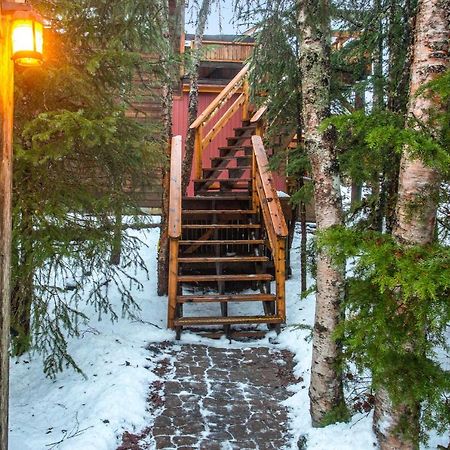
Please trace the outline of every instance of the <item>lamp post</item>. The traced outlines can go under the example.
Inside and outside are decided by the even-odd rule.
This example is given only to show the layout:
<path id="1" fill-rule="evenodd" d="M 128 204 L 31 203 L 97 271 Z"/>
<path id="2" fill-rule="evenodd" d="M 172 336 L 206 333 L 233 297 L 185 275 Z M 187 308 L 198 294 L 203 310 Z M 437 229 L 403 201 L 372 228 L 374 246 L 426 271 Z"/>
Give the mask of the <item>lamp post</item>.
<path id="1" fill-rule="evenodd" d="M 0 147 L 1 151 L 0 172 L 0 450 L 7 450 L 8 444 L 9 366 L 10 305 L 11 236 L 12 232 L 11 209 L 12 181 L 12 151 L 13 115 L 14 62 L 21 65 L 32 66 L 42 63 L 43 31 L 43 22 L 41 17 L 32 10 L 31 6 L 19 1 L 4 2 L 0 0 Z"/>

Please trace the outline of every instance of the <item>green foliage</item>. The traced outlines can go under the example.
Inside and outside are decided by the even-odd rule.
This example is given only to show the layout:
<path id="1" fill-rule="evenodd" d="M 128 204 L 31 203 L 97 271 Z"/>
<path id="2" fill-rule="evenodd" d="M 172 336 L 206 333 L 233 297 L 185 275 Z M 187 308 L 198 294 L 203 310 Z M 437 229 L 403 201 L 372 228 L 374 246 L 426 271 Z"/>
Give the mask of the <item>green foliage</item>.
<path id="1" fill-rule="evenodd" d="M 325 427 L 329 425 L 342 422 L 347 423 L 351 420 L 351 415 L 349 410 L 345 403 L 346 402 L 342 402 L 334 407 L 331 411 L 327 412 L 321 422 L 320 426 Z"/>
<path id="2" fill-rule="evenodd" d="M 337 144 L 340 150 L 339 155 L 340 166 L 344 174 L 356 182 L 362 183 L 370 179 L 374 172 L 379 172 L 383 166 L 396 154 L 400 155 L 406 148 L 413 155 L 444 173 L 448 172 L 450 165 L 450 154 L 443 135 L 436 136 L 436 129 L 425 127 L 416 128 L 415 118 L 407 121 L 409 126 L 405 127 L 403 117 L 399 114 L 388 111 L 378 111 L 368 115 L 361 111 L 357 111 L 352 114 L 334 116 L 327 120 L 320 126 L 324 129 L 333 124 L 337 131 Z"/>
<path id="3" fill-rule="evenodd" d="M 13 352 L 19 355 L 30 349 L 39 351 L 44 359 L 44 372 L 51 377 L 68 365 L 80 370 L 67 349 L 67 337 L 78 335 L 81 324 L 86 323 L 85 304 L 92 305 L 99 317 L 106 316 L 115 321 L 119 315 L 132 316 L 136 313 L 136 305 L 130 293 L 132 287 L 142 287 L 133 274 L 135 269 L 146 267 L 137 250 L 143 244 L 123 230 L 122 214 L 130 215 L 126 225 L 139 224 L 140 220 L 129 186 L 139 186 L 144 178 L 150 180 L 152 171 L 166 163 L 160 125 L 149 119 L 137 121 L 125 113 L 132 103 L 150 98 L 156 87 L 170 75 L 162 67 L 165 62 L 173 60 L 170 44 L 163 35 L 163 20 L 159 2 L 131 1 L 116 2 L 79 0 L 54 2 L 44 0 L 33 3 L 53 25 L 46 36 L 46 61 L 41 68 L 19 69 L 16 74 L 16 113 L 13 210 L 12 310 Z M 112 292 L 122 300 L 122 310 L 118 312 L 112 308 L 110 296 Z M 116 245 L 121 245 L 121 263 L 117 265 L 110 263 Z M 143 55 L 150 53 L 154 56 L 151 60 Z M 143 79 L 137 88 L 135 79 Z"/>
<path id="4" fill-rule="evenodd" d="M 418 403 L 422 405 L 422 425 L 424 429 L 432 427 L 444 432 L 450 424 L 450 411 L 447 399 L 450 392 L 450 373 L 440 365 L 437 356 L 437 349 L 448 351 L 446 332 L 450 318 L 450 249 L 436 244 L 425 246 L 404 246 L 395 242 L 392 237 L 374 232 L 359 232 L 349 229 L 337 228 L 320 235 L 318 239 L 319 248 L 325 246 L 339 264 L 348 262 L 351 275 L 348 279 L 348 288 L 344 306 L 346 317 L 339 328 L 335 337 L 343 343 L 345 357 L 356 364 L 360 371 L 371 369 L 374 388 L 383 386 L 389 391 L 391 399 L 396 403 L 401 402 L 412 407 Z"/>

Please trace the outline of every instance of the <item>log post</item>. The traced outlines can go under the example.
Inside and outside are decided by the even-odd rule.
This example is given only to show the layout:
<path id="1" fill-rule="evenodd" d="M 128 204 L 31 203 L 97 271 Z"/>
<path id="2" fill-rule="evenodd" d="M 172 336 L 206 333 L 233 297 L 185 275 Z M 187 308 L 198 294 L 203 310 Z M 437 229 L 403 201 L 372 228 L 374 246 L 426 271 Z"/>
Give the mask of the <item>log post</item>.
<path id="1" fill-rule="evenodd" d="M 194 155 L 195 165 L 196 163 L 195 178 L 198 179 L 202 179 L 202 158 L 203 148 L 202 144 L 203 136 L 203 125 L 200 125 L 197 129 L 195 134 Z"/>
<path id="2" fill-rule="evenodd" d="M 12 143 L 13 121 L 13 88 L 14 68 L 11 56 L 11 45 L 10 41 L 11 21 L 10 15 L 3 15 L 0 11 L 0 145 L 2 154 L 0 168 L 0 298 L 1 304 L 0 311 L 0 450 L 7 450 L 8 442 L 9 355 L 10 317 L 10 272 L 12 223 L 11 218 L 12 172 Z"/>

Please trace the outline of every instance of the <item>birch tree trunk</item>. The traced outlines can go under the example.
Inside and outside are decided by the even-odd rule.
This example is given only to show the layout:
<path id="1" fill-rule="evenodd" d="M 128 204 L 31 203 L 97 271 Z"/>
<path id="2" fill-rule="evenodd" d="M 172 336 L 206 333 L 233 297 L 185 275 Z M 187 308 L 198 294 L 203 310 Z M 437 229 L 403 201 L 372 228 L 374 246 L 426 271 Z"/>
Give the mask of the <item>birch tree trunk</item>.
<path id="1" fill-rule="evenodd" d="M 450 6 L 447 0 L 419 0 L 416 23 L 410 86 L 410 99 L 407 113 L 422 123 L 427 123 L 430 109 L 438 107 L 431 98 L 417 94 L 418 89 L 446 70 L 449 65 L 449 30 Z M 393 234 L 398 241 L 407 245 L 427 245 L 433 240 L 435 229 L 439 176 L 438 172 L 412 156 L 406 147 L 401 160 L 396 218 Z M 404 405 L 393 405 L 385 389 L 380 389 L 376 396 L 374 419 L 374 430 L 377 436 L 381 450 L 409 450 L 418 448 L 419 410 L 408 408 Z M 398 427 L 402 420 L 406 420 L 413 425 L 417 435 L 405 436 L 400 433 Z"/>
<path id="2" fill-rule="evenodd" d="M 302 77 L 302 101 L 305 147 L 311 163 L 314 187 L 317 228 L 320 231 L 342 223 L 342 213 L 339 175 L 333 139 L 330 129 L 323 133 L 318 128 L 322 121 L 329 115 L 330 97 L 330 36 L 329 5 L 327 0 L 302 0 L 299 6 L 300 62 Z M 317 286 L 315 323 L 313 333 L 313 350 L 311 372 L 311 382 L 309 390 L 311 415 L 314 426 L 320 426 L 330 419 L 330 413 L 335 412 L 343 403 L 342 379 L 337 367 L 340 353 L 339 345 L 332 336 L 340 317 L 340 305 L 343 293 L 343 272 L 341 268 L 334 265 L 326 251 L 322 250 L 317 256 Z"/>
<path id="3" fill-rule="evenodd" d="M 193 50 L 192 55 L 192 63 L 189 75 L 190 81 L 189 101 L 188 108 L 188 128 L 185 146 L 185 153 L 182 170 L 182 192 L 185 193 L 189 184 L 190 180 L 193 162 L 195 139 L 195 130 L 191 130 L 189 127 L 196 119 L 198 114 L 198 87 L 199 69 L 202 50 L 202 42 L 206 24 L 210 9 L 213 0 L 203 0 L 201 7 L 198 14 L 197 24 Z"/>

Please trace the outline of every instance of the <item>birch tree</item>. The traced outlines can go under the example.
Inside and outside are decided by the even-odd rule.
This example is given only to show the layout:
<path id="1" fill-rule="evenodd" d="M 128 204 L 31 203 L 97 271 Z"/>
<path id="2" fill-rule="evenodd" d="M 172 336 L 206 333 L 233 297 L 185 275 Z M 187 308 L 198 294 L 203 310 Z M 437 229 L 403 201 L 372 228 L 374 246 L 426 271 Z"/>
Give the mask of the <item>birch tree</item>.
<path id="1" fill-rule="evenodd" d="M 419 93 L 419 89 L 445 71 L 449 64 L 449 54 L 448 50 L 450 6 L 446 0 L 421 0 L 418 5 L 411 71 L 410 90 L 410 99 L 407 113 L 419 128 L 430 120 L 430 111 L 437 106 L 432 99 Z M 395 227 L 392 233 L 398 242 L 408 245 L 428 245 L 434 240 L 439 180 L 438 171 L 429 166 L 406 148 L 403 153 L 401 162 Z M 374 419 L 374 427 L 381 450 L 409 450 L 418 448 L 418 428 L 419 410 L 398 403 L 394 406 L 385 389 L 379 389 L 376 396 Z M 402 421 L 416 424 L 411 435 L 405 435 L 400 432 L 399 428 Z"/>
<path id="2" fill-rule="evenodd" d="M 299 5 L 300 61 L 300 67 L 302 75 L 302 103 L 305 147 L 310 160 L 314 187 L 317 228 L 320 231 L 342 224 L 342 213 L 339 175 L 332 133 L 328 128 L 324 133 L 319 130 L 320 123 L 329 116 L 330 98 L 330 48 L 331 36 L 328 0 L 302 0 Z M 333 339 L 333 333 L 338 323 L 340 315 L 340 304 L 343 292 L 343 269 L 333 264 L 327 250 L 320 250 L 317 255 L 317 286 L 315 322 L 313 332 L 313 350 L 311 372 L 311 381 L 309 391 L 311 415 L 314 426 L 320 426 L 337 418 L 336 414 L 343 406 L 343 397 L 342 380 L 338 370 L 338 364 L 340 351 L 338 343 Z"/>

